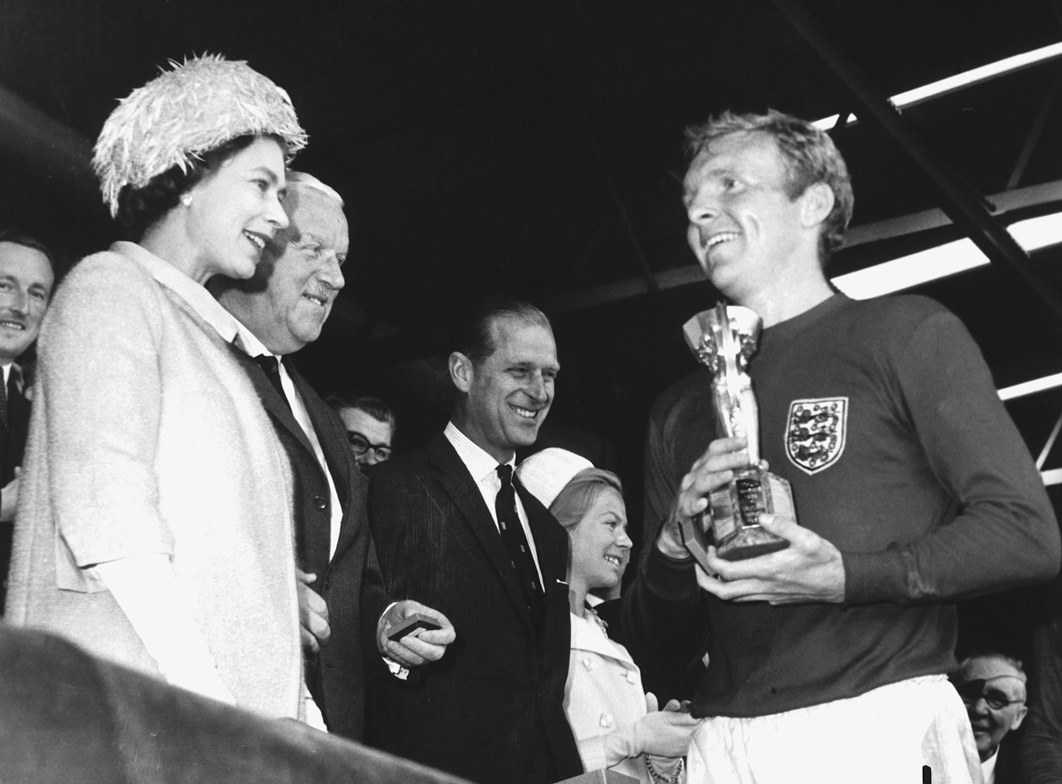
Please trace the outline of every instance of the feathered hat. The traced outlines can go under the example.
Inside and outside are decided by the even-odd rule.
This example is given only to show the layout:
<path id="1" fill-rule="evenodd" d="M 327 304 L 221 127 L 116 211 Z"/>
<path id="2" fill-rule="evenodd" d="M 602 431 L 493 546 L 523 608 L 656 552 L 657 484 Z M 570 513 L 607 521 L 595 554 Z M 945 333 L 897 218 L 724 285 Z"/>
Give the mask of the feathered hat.
<path id="1" fill-rule="evenodd" d="M 105 122 L 94 149 L 93 168 L 100 181 L 102 195 L 113 216 L 117 214 L 118 194 L 124 186 L 143 187 L 153 178 L 176 165 L 186 172 L 199 156 L 238 136 L 272 134 L 284 140 L 289 158 L 307 145 L 307 135 L 300 125 L 288 94 L 271 80 L 255 71 L 242 61 L 230 61 L 219 55 L 202 55 L 179 64 L 171 60 L 167 70 L 123 99 Z"/>
<path id="2" fill-rule="evenodd" d="M 515 471 L 522 485 L 544 505 L 548 508 L 567 484 L 580 472 L 594 466 L 589 460 L 573 452 L 560 448 L 550 447 L 530 455 L 521 462 Z"/>

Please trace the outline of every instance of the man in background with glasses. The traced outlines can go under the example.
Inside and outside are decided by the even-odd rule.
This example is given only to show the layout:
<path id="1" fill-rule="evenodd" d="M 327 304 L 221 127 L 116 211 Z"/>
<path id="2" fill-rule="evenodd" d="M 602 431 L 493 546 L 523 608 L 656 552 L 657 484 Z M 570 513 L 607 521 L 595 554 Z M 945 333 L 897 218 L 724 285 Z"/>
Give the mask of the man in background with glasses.
<path id="1" fill-rule="evenodd" d="M 392 452 L 392 442 L 396 425 L 396 419 L 388 404 L 379 398 L 369 395 L 354 396 L 337 392 L 325 399 L 342 421 L 346 429 L 355 461 L 361 466 L 372 466 L 390 459 Z"/>
<path id="2" fill-rule="evenodd" d="M 955 685 L 968 711 L 982 768 L 985 784 L 1008 784 L 1021 781 L 1018 754 L 1013 742 L 1009 742 L 1000 754 L 1001 743 L 1008 734 L 1021 726 L 1027 712 L 1026 701 L 1026 677 L 1021 661 L 993 650 L 972 654 L 963 660 L 954 678 Z"/>

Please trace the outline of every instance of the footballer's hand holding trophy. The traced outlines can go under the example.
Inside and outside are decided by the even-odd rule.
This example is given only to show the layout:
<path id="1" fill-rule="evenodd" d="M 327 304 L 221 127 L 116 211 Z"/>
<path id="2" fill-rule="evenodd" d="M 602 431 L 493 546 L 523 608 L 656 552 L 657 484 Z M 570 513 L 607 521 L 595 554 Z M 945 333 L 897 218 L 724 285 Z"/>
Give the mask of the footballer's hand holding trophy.
<path id="1" fill-rule="evenodd" d="M 790 543 L 759 526 L 759 514 L 769 513 L 795 517 L 791 490 L 787 481 L 763 469 L 760 464 L 758 406 L 747 371 L 750 358 L 755 353 L 761 325 L 759 315 L 747 308 L 721 303 L 717 307 L 694 316 L 683 327 L 686 339 L 696 358 L 713 372 L 712 393 L 718 437 L 744 437 L 747 441 L 748 466 L 735 470 L 733 479 L 725 486 L 711 493 L 707 510 L 691 519 L 680 521 L 680 528 L 687 549 L 706 571 L 707 546 L 714 543 L 719 557 L 728 560 L 741 560 L 784 549 Z"/>

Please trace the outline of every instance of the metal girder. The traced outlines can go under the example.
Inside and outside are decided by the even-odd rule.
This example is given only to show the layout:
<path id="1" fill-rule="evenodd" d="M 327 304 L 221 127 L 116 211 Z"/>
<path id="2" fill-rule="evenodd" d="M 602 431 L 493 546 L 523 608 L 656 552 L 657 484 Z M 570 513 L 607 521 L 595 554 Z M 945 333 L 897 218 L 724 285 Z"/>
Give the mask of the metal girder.
<path id="1" fill-rule="evenodd" d="M 1023 177 L 1028 164 L 1041 138 L 1049 117 L 1055 106 L 1062 88 L 1062 70 L 1057 75 L 1052 85 L 1047 91 L 1027 135 L 1026 141 L 1019 155 L 1007 184 L 1008 189 L 1016 188 Z"/>
<path id="2" fill-rule="evenodd" d="M 1033 266 L 1027 253 L 992 215 L 980 194 L 949 171 L 929 147 L 904 120 L 886 96 L 863 73 L 809 12 L 801 0 L 772 0 L 775 6 L 796 31 L 827 64 L 849 92 L 861 118 L 873 118 L 925 174 L 940 194 L 942 210 L 960 227 L 993 263 L 1016 271 L 1062 321 L 1062 294 Z"/>
<path id="3" fill-rule="evenodd" d="M 683 263 L 676 263 L 664 271 L 654 274 L 655 289 L 650 289 L 641 278 L 631 278 L 580 290 L 556 293 L 545 302 L 551 312 L 568 312 L 643 295 L 652 290 L 674 288 L 687 285 L 706 284 L 706 277 L 683 242 L 677 253 L 683 257 Z M 852 227 L 846 233 L 844 245 L 845 250 L 865 244 L 889 240 L 951 225 L 952 221 L 942 209 L 932 209 L 869 224 Z M 1058 180 L 992 195 L 990 199 L 999 211 L 997 215 L 1004 217 L 1014 211 L 1051 204 L 1062 204 L 1062 180 Z"/>

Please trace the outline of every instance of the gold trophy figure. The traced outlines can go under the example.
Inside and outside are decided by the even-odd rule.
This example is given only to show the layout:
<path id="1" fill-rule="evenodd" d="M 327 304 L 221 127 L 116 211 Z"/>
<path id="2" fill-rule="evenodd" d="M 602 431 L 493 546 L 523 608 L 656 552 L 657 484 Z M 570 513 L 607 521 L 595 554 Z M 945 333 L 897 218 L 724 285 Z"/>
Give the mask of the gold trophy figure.
<path id="1" fill-rule="evenodd" d="M 792 496 L 788 481 L 764 470 L 760 464 L 758 406 L 747 371 L 750 358 L 755 353 L 762 320 L 751 309 L 719 303 L 716 308 L 694 316 L 683 327 L 687 343 L 698 360 L 713 372 L 712 393 L 719 437 L 744 437 L 747 441 L 748 466 L 737 470 L 731 482 L 710 494 L 709 510 L 691 520 L 683 521 L 681 527 L 686 547 L 706 570 L 707 545 L 714 544 L 719 557 L 729 560 L 741 560 L 787 548 L 789 543 L 759 526 L 759 515 L 764 512 L 794 516 Z M 710 524 L 705 522 L 710 511 Z"/>

